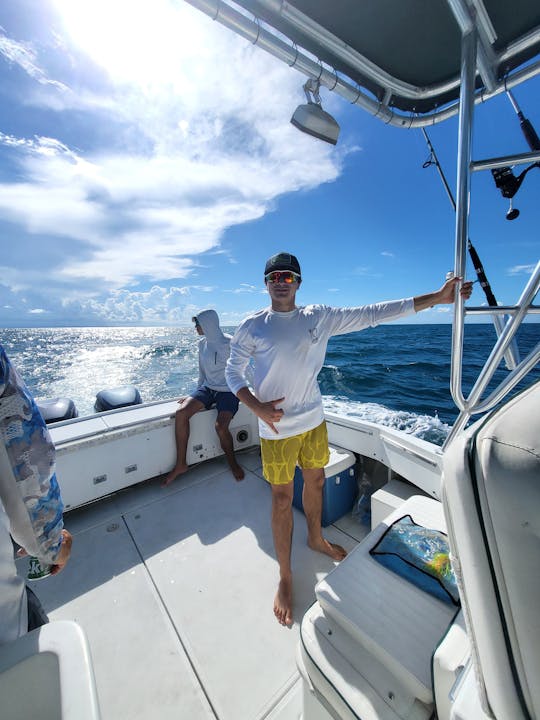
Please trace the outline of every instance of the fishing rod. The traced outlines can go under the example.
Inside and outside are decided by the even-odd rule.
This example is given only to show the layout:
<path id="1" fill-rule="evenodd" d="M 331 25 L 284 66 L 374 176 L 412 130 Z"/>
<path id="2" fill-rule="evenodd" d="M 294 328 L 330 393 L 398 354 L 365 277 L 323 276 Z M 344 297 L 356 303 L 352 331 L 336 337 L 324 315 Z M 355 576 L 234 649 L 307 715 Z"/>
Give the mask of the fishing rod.
<path id="1" fill-rule="evenodd" d="M 491 170 L 496 186 L 501 192 L 504 197 L 509 199 L 510 205 L 506 215 L 506 220 L 514 220 L 519 216 L 520 212 L 518 209 L 513 207 L 513 198 L 520 188 L 522 183 L 529 171 L 535 167 L 540 168 L 540 162 L 535 162 L 526 168 L 516 177 L 510 165 Z M 532 152 L 540 151 L 540 140 L 532 124 L 524 115 L 512 94 L 510 90 L 505 91 L 518 117 L 522 132 L 529 147 Z"/>
<path id="2" fill-rule="evenodd" d="M 475 269 L 478 281 L 484 292 L 489 306 L 494 307 L 499 306 L 486 275 L 479 256 L 470 239 L 468 237 L 467 246 L 471 260 Z M 437 156 L 426 130 L 422 127 L 421 129 L 430 153 L 429 157 L 423 164 L 423 169 L 435 164 L 435 166 L 455 213 L 456 209 L 456 203 L 453 195 Z M 504 356 L 507 369 L 512 370 L 516 368 L 519 363 L 519 351 L 514 337 Z M 492 318 L 498 337 L 503 332 L 508 316 L 501 317 L 500 315 L 494 314 Z"/>

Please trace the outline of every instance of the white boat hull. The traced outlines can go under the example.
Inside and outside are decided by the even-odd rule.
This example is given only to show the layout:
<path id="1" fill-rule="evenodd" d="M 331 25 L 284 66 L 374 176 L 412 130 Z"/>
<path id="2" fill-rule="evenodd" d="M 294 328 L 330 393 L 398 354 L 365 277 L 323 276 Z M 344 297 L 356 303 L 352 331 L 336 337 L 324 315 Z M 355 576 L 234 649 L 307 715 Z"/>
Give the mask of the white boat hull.
<path id="1" fill-rule="evenodd" d="M 174 433 L 174 414 L 178 407 L 176 400 L 136 406 L 62 422 L 50 427 L 50 432 L 57 451 L 57 477 L 61 488 L 66 512 L 120 490 L 165 473 L 173 467 L 176 456 Z M 195 415 L 191 420 L 191 432 L 187 455 L 188 466 L 223 454 L 214 426 L 217 411 L 209 410 Z M 236 451 L 258 444 L 256 417 L 241 405 L 230 427 Z"/>

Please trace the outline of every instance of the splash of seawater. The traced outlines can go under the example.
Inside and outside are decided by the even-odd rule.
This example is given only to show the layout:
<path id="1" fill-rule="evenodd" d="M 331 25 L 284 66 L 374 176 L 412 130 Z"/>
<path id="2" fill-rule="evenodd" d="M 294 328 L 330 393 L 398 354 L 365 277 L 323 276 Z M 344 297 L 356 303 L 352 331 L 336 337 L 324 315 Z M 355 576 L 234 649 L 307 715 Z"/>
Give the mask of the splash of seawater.
<path id="1" fill-rule="evenodd" d="M 442 445 L 450 430 L 450 426 L 438 418 L 427 415 L 422 415 L 404 411 L 393 410 L 377 403 L 364 403 L 352 400 L 342 396 L 333 396 L 323 395 L 324 410 L 344 417 L 357 418 L 398 430 L 438 445 Z"/>

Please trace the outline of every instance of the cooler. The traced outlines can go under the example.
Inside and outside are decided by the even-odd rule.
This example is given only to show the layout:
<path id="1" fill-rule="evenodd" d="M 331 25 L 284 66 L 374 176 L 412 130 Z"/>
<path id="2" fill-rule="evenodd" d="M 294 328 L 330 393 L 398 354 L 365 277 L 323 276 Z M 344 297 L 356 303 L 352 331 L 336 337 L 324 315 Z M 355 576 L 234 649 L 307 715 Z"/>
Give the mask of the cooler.
<path id="1" fill-rule="evenodd" d="M 324 527 L 334 522 L 345 514 L 351 511 L 358 492 L 357 488 L 355 464 L 356 458 L 352 452 L 330 445 L 330 456 L 328 464 L 324 468 L 326 481 L 323 492 L 322 525 Z M 303 478 L 301 470 L 298 466 L 295 472 L 293 505 L 303 512 L 302 494 L 303 488 Z"/>

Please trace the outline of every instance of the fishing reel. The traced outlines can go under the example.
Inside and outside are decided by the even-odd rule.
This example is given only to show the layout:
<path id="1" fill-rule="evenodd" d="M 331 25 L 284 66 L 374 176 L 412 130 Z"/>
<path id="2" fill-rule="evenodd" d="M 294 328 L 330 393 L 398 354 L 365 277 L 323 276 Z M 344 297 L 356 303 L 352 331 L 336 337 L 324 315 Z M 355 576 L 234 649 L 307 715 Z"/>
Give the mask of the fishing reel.
<path id="1" fill-rule="evenodd" d="M 511 167 L 507 166 L 491 170 L 496 186 L 500 190 L 503 197 L 508 198 L 510 202 L 509 209 L 506 214 L 506 220 L 514 220 L 519 216 L 520 212 L 518 209 L 513 207 L 513 198 L 520 188 L 528 172 L 535 167 L 540 167 L 540 163 L 536 162 L 531 165 L 524 170 L 516 177 Z"/>
<path id="2" fill-rule="evenodd" d="M 540 167 L 540 162 L 535 162 L 525 169 L 516 177 L 511 167 L 505 166 L 491 171 L 493 175 L 496 186 L 505 198 L 509 198 L 510 202 L 510 206 L 506 216 L 506 220 L 514 220 L 520 215 L 519 210 L 513 207 L 513 198 L 519 189 L 525 177 L 530 170 L 535 167 Z M 519 119 L 521 129 L 527 143 L 531 151 L 535 152 L 540 150 L 540 140 L 532 124 L 524 115 L 509 89 L 505 91 Z"/>

